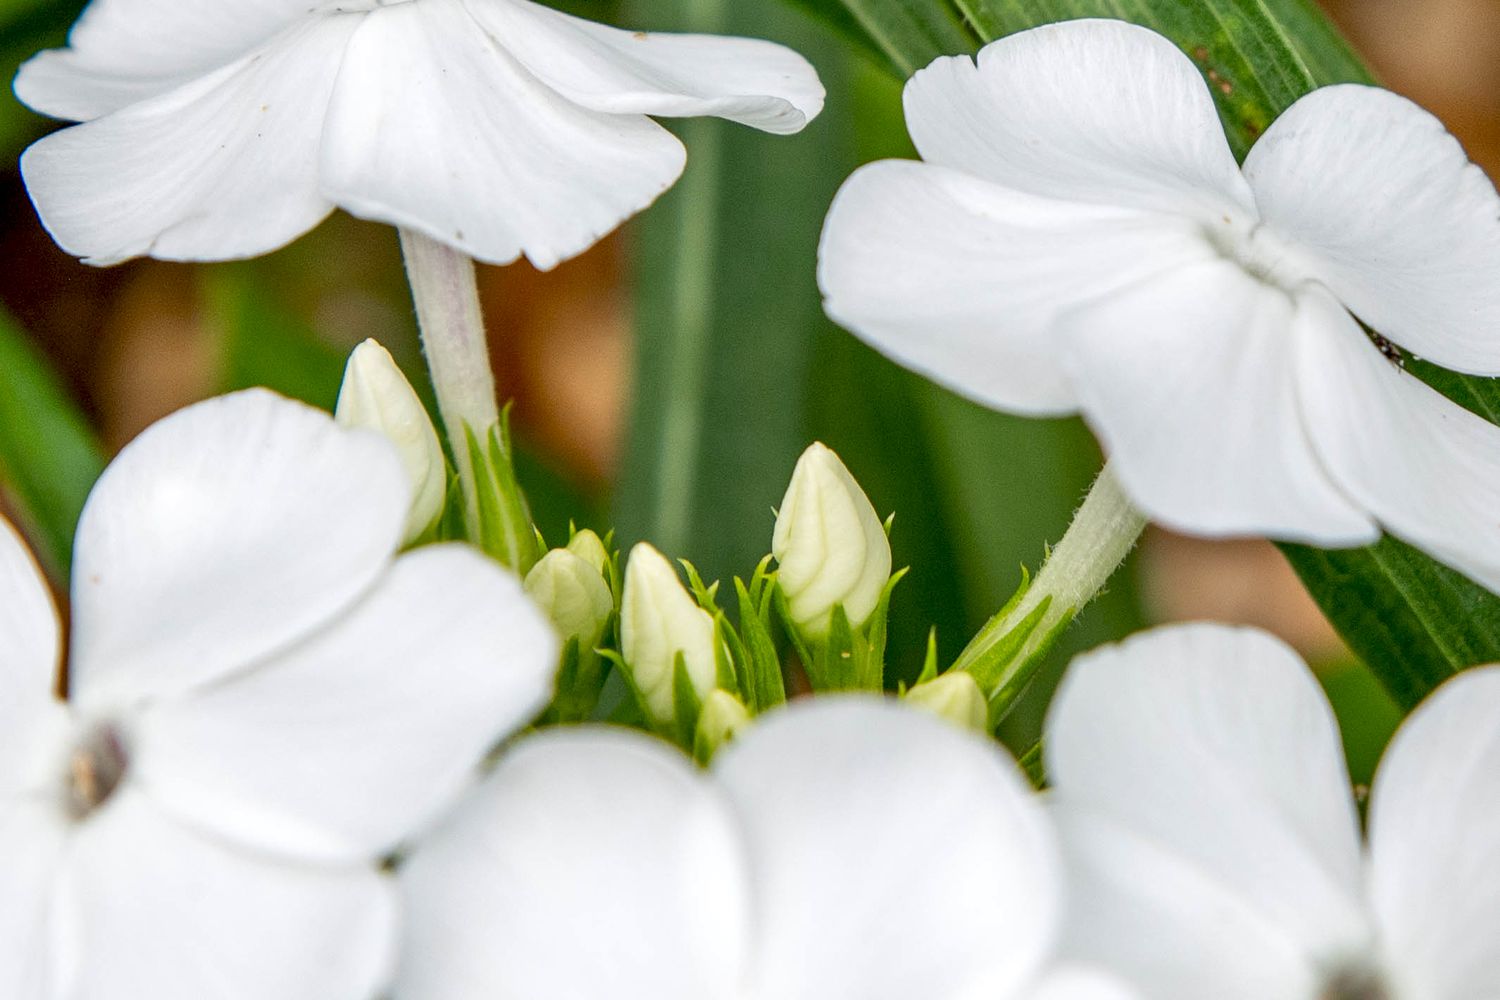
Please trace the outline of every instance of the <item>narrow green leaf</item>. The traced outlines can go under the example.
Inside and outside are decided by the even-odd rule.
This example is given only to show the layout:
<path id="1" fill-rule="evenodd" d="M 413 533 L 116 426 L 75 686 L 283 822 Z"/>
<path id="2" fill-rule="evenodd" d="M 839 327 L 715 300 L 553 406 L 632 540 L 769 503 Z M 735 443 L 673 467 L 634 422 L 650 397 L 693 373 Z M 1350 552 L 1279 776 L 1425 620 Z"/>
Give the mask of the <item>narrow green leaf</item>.
<path id="1" fill-rule="evenodd" d="M 104 468 L 105 457 L 87 423 L 47 363 L 9 316 L 0 312 L 0 429 L 0 484 L 13 502 L 45 568 L 60 585 L 66 582 L 75 527 L 88 492 Z"/>
<path id="2" fill-rule="evenodd" d="M 616 518 L 624 547 L 645 538 L 672 556 L 690 558 L 712 579 L 746 574 L 769 548 L 773 505 L 779 501 L 797 457 L 809 441 L 804 409 L 809 392 L 813 343 L 828 327 L 815 281 L 815 252 L 826 205 L 854 162 L 844 105 L 831 99 L 827 110 L 798 136 L 773 136 L 721 121 L 697 119 L 674 124 L 689 149 L 689 165 L 680 183 L 642 218 L 634 231 L 637 296 L 635 390 Z M 775 0 L 667 0 L 646 5 L 632 23 L 645 27 L 744 34 L 788 40 L 814 60 L 832 92 L 839 92 L 847 56 L 827 41 L 809 46 L 806 36 L 817 27 Z"/>

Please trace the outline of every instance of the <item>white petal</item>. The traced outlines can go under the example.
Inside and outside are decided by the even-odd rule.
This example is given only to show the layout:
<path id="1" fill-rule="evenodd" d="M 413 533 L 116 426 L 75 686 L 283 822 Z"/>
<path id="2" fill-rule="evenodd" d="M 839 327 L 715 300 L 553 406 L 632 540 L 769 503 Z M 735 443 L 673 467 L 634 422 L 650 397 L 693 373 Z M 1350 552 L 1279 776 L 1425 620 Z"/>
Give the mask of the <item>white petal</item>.
<path id="1" fill-rule="evenodd" d="M 829 315 L 889 357 L 982 404 L 1013 412 L 1040 415 L 1070 413 L 1077 403 L 1060 368 L 1055 323 L 1062 312 L 1182 262 L 1212 256 L 1212 250 L 1185 227 L 1141 212 L 1073 204 L 1024 195 L 949 169 L 911 162 L 887 161 L 865 167 L 850 177 L 836 197 L 824 227 L 819 257 L 819 278 Z"/>
<path id="2" fill-rule="evenodd" d="M 1299 407 L 1294 360 L 1286 356 L 1291 347 L 1292 302 L 1284 294 L 1253 279 L 1236 265 L 1216 260 L 1175 270 L 1071 313 L 1062 323 L 1067 365 L 1086 418 L 1101 439 L 1128 496 L 1153 519 L 1176 529 L 1203 535 L 1260 535 L 1331 545 L 1369 543 L 1379 537 L 1372 521 L 1334 485 L 1310 444 Z"/>
<path id="3" fill-rule="evenodd" d="M 1254 210 L 1251 195 L 1229 148 L 1210 94 L 1196 67 L 1169 40 L 1147 29 L 1114 20 L 1073 20 L 1016 33 L 985 46 L 976 63 L 967 57 L 943 57 L 913 77 L 904 94 L 908 127 L 922 158 L 1034 194 L 1088 203 L 1148 209 L 1205 218 Z"/>
<path id="4" fill-rule="evenodd" d="M 383 572 L 400 538 L 410 487 L 390 444 L 374 432 L 343 430 L 325 413 L 257 389 L 198 403 L 157 423 L 140 435 L 108 467 L 91 494 L 80 520 L 74 563 L 72 661 L 73 692 L 85 705 L 179 691 L 206 683 L 289 646 L 352 602 Z"/>
<path id="5" fill-rule="evenodd" d="M 1315 448 L 1335 481 L 1390 532 L 1495 591 L 1500 591 L 1500 428 L 1457 405 L 1386 359 L 1345 311 L 1325 293 L 1312 286 L 1299 297 L 1297 340 L 1301 400 Z"/>
<path id="6" fill-rule="evenodd" d="M 47 718 L 60 711 L 55 697 L 59 652 L 59 620 L 46 582 L 17 531 L 0 516 L 0 800 L 8 793 L 32 784 L 36 766 L 37 727 L 47 725 Z"/>
<path id="7" fill-rule="evenodd" d="M 513 747 L 482 786 L 417 849 L 401 870 L 407 929 L 394 996 L 397 1000 L 710 1000 L 737 996 L 747 931 L 744 869 L 727 808 L 687 760 L 662 742 L 622 730 L 593 727 L 548 730 Z"/>
<path id="8" fill-rule="evenodd" d="M 91 0 L 69 34 L 67 48 L 42 52 L 22 66 L 13 86 L 19 98 L 37 111 L 60 118 L 87 121 L 164 92 L 240 57 L 310 11 L 309 0 L 237 0 L 231 5 L 219 0 Z"/>
<path id="9" fill-rule="evenodd" d="M 366 1000 L 375 995 L 389 974 L 396 934 L 395 899 L 387 880 L 368 867 L 303 867 L 239 851 L 179 825 L 137 793 L 118 794 L 78 831 L 58 891 L 61 966 L 66 970 L 65 986 L 55 994 L 75 1000 L 113 1000 L 150 997 L 154 1000 Z"/>
<path id="10" fill-rule="evenodd" d="M 1223 887 L 1224 893 L 1315 954 L 1337 954 L 1364 944 L 1367 934 L 1360 903 L 1361 864 L 1357 822 L 1337 727 L 1326 699 L 1309 670 L 1289 648 L 1266 633 L 1214 625 L 1192 625 L 1157 629 L 1075 659 L 1050 712 L 1047 725 L 1048 771 L 1060 804 L 1099 813 Z"/>
<path id="11" fill-rule="evenodd" d="M 1500 375 L 1500 293 L 1500 199 L 1492 183 L 1436 118 L 1401 96 L 1372 87 L 1341 85 L 1314 91 L 1285 111 L 1253 148 L 1244 166 L 1263 218 L 1285 238 L 1294 239 L 1313 256 L 1313 268 L 1355 314 L 1388 338 L 1441 365 L 1461 371 Z"/>
<path id="12" fill-rule="evenodd" d="M 1061 888 L 1051 828 L 1013 763 L 994 744 L 913 708 L 874 699 L 839 698 L 790 707 L 758 723 L 717 757 L 713 769 L 733 802 L 747 843 L 757 906 L 757 995 L 785 1000 L 843 997 L 883 1000 L 955 998 L 981 982 L 1000 997 L 1036 975 L 1055 934 Z"/>
<path id="13" fill-rule="evenodd" d="M 1028 1000 L 1133 1000 L 1138 995 L 1121 981 L 1101 971 L 1084 966 L 1065 966 L 1051 972 L 1038 984 L 1025 994 Z"/>
<path id="14" fill-rule="evenodd" d="M 53 891 L 59 871 L 66 838 L 62 815 L 51 803 L 7 801 L 0 804 L 0 906 L 0 995 L 9 1000 L 49 1000 L 56 995 L 56 951 L 53 939 L 54 911 Z"/>
<path id="15" fill-rule="evenodd" d="M 1314 997 L 1321 984 L 1316 959 L 1297 927 L 1283 925 L 1217 872 L 1169 844 L 1104 815 L 1068 802 L 1054 809 L 1068 872 L 1069 909 L 1064 925 L 1063 953 L 1110 968 L 1151 1000 L 1289 1000 Z"/>
<path id="16" fill-rule="evenodd" d="M 336 624 L 254 672 L 154 708 L 140 725 L 139 771 L 156 796 L 228 838 L 302 856 L 355 858 L 381 855 L 459 796 L 483 754 L 546 705 L 559 651 L 553 629 L 510 573 L 469 547 L 454 544 L 422 548 L 402 557 L 369 595 Z"/>
<path id="17" fill-rule="evenodd" d="M 672 186 L 686 159 L 681 142 L 646 117 L 607 115 L 578 107 L 539 82 L 490 39 L 458 0 L 423 0 L 380 9 L 367 16 L 350 44 L 329 111 L 321 169 L 325 194 L 354 214 L 413 228 L 481 260 L 504 264 L 523 254 L 545 269 L 584 250 Z"/>
<path id="18" fill-rule="evenodd" d="M 46 228 L 63 249 L 94 264 L 109 264 L 146 254 L 164 260 L 221 260 L 254 256 L 279 248 L 317 225 L 333 208 L 318 191 L 316 172 L 318 137 L 341 51 L 358 19 L 342 16 L 314 18 L 285 32 L 243 58 L 141 102 L 42 139 L 27 150 L 20 161 L 28 191 Z"/>
<path id="19" fill-rule="evenodd" d="M 495 40 L 536 77 L 565 98 L 587 109 L 615 114 L 642 114 L 673 117 L 718 116 L 770 132 L 785 134 L 800 131 L 823 107 L 825 92 L 813 67 L 800 55 L 786 47 L 761 40 L 705 35 L 632 32 L 591 22 L 524 0 L 465 0 L 469 9 Z"/>
<path id="20" fill-rule="evenodd" d="M 1397 979 L 1401 995 L 1453 1000 L 1495 995 L 1500 979 L 1500 837 L 1500 666 L 1470 670 L 1447 682 L 1406 720 L 1388 749 L 1375 779 L 1370 816 L 1372 899 L 1381 924 L 1385 956 Z"/>

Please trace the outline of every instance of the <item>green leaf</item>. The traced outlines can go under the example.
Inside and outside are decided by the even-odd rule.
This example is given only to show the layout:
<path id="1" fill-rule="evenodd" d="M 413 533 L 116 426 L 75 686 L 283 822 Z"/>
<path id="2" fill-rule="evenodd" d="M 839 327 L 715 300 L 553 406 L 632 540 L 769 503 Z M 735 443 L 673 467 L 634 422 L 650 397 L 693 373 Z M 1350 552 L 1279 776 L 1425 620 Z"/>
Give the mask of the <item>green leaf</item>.
<path id="1" fill-rule="evenodd" d="M 1241 158 L 1276 117 L 1306 92 L 1333 83 L 1373 83 L 1373 76 L 1311 0 L 924 0 L 932 18 L 957 7 L 983 42 L 1049 22 L 1085 17 L 1121 18 L 1155 29 L 1174 41 L 1198 65 L 1215 99 L 1232 148 Z M 1281 546 L 1305 584 L 1338 630 L 1399 702 L 1408 707 L 1457 669 L 1500 658 L 1500 599 L 1408 546 L 1389 538 L 1370 548 L 1329 553 L 1292 545 Z M 881 39 L 893 66 L 922 65 L 931 54 L 931 35 L 912 28 L 905 14 L 865 0 L 795 0 L 806 7 L 842 7 L 872 37 Z M 1451 398 L 1493 421 L 1500 422 L 1500 382 L 1461 375 L 1413 361 L 1413 370 Z M 957 55 L 970 48 L 953 40 L 947 50 Z"/>
<path id="2" fill-rule="evenodd" d="M 104 466 L 105 458 L 87 423 L 47 363 L 9 316 L 0 312 L 0 429 L 0 484 L 18 508 L 19 515 L 34 544 L 40 561 L 58 583 L 66 583 L 75 528 L 85 499 Z"/>
<path id="3" fill-rule="evenodd" d="M 711 579 L 746 575 L 770 547 L 773 506 L 780 500 L 797 457 L 809 442 L 805 411 L 812 379 L 812 345 L 828 327 L 815 281 L 815 250 L 827 204 L 854 161 L 846 108 L 831 99 L 828 110 L 798 136 L 773 136 L 718 120 L 696 119 L 673 124 L 690 151 L 687 172 L 674 189 L 641 218 L 634 232 L 637 300 L 635 390 L 617 503 L 617 523 L 623 547 L 645 538 L 673 557 L 690 558 Z M 840 90 L 844 59 L 835 45 L 807 43 L 810 23 L 775 0 L 666 0 L 646 5 L 628 21 L 635 27 L 734 33 L 789 40 L 816 62 L 831 90 Z"/>
<path id="4" fill-rule="evenodd" d="M 902 76 L 909 76 L 938 56 L 978 49 L 979 39 L 966 20 L 963 0 L 850 0 L 843 4 L 828 3 L 823 0 L 790 0 L 853 41 L 878 62 Z"/>

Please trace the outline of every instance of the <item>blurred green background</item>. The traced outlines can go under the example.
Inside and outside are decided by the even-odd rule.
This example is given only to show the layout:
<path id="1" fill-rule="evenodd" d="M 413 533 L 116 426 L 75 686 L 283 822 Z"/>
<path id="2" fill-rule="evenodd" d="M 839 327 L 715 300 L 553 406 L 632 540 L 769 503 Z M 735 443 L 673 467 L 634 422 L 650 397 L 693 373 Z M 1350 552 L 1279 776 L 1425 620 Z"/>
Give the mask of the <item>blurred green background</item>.
<path id="1" fill-rule="evenodd" d="M 672 124 L 691 149 L 687 175 L 656 207 L 590 253 L 545 275 L 525 265 L 480 269 L 491 342 L 502 390 L 514 397 L 526 479 L 543 532 L 558 539 L 570 519 L 598 529 L 618 525 L 622 545 L 647 537 L 672 555 L 692 559 L 708 578 L 747 575 L 769 547 L 772 515 L 798 453 L 816 438 L 840 452 L 882 513 L 895 511 L 895 561 L 913 568 L 893 602 L 892 662 L 897 676 L 914 676 L 929 626 L 951 657 L 1063 530 L 1101 461 L 1093 439 L 1078 421 L 1026 421 L 985 412 L 887 363 L 823 319 L 814 280 L 815 242 L 836 186 L 861 161 L 910 154 L 900 115 L 899 83 L 800 10 L 776 0 L 573 0 L 573 12 L 638 28 L 724 32 L 773 38 L 796 47 L 816 63 L 830 91 L 828 111 L 801 135 L 783 139 L 708 120 Z M 81 407 L 82 421 L 44 421 L 49 394 L 0 396 L 0 461 L 19 450 L 59 457 L 56 477 L 7 478 L 0 500 L 42 548 L 65 551 L 64 533 L 46 527 L 81 494 L 80 476 L 152 420 L 195 399 L 245 385 L 264 385 L 331 407 L 347 350 L 368 335 L 385 342 L 421 386 L 419 354 L 394 231 L 339 215 L 288 249 L 258 261 L 206 267 L 137 262 L 104 271 L 82 266 L 57 250 L 37 224 L 14 165 L 22 148 L 51 127 L 6 94 L 1 97 L 0 366 L 52 373 L 57 392 Z M 1342 717 L 1356 780 L 1365 782 L 1397 716 L 1393 704 L 1333 636 L 1276 550 L 1263 542 L 1205 543 L 1151 531 L 1137 556 L 1064 639 L 1047 674 L 1004 733 L 1018 747 L 1034 738 L 1054 675 L 1071 653 L 1155 621 L 1206 617 L 1257 624 L 1281 633 L 1318 664 Z M 1500 25 L 1491 0 L 1349 0 L 1330 9 L 1386 81 L 1443 115 L 1478 160 L 1493 166 L 1500 148 Z M 0 0 L 0 67 L 8 77 L 33 50 L 59 44 L 82 5 L 76 0 Z"/>

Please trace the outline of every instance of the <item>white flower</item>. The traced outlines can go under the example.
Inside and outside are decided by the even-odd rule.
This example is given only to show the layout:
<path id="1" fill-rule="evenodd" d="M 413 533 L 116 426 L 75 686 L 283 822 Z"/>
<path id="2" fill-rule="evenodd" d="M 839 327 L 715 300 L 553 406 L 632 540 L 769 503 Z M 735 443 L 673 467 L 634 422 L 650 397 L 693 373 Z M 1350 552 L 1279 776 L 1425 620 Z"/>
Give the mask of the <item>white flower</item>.
<path id="1" fill-rule="evenodd" d="M 820 638 L 828 633 L 834 608 L 842 605 L 852 627 L 860 627 L 874 611 L 890 576 L 892 559 L 889 542 L 877 513 L 856 480 L 834 452 L 821 443 L 813 443 L 799 458 L 778 512 L 771 548 L 778 564 L 777 581 L 786 595 L 791 616 L 807 634 Z"/>
<path id="2" fill-rule="evenodd" d="M 688 676 L 700 701 L 716 688 L 717 662 L 714 619 L 700 607 L 679 579 L 675 569 L 658 550 L 646 543 L 636 544 L 627 561 L 620 611 L 621 653 L 635 685 L 646 701 L 645 707 L 658 722 L 667 722 L 675 717 L 674 687 L 676 658 L 681 655 Z"/>
<path id="3" fill-rule="evenodd" d="M 486 750 L 544 704 L 557 650 L 549 628 L 509 576 L 468 548 L 436 545 L 395 559 L 410 492 L 390 445 L 371 432 L 341 430 L 328 415 L 258 390 L 201 403 L 159 422 L 128 446 L 97 483 L 78 526 L 65 702 L 55 698 L 61 641 L 49 593 L 15 533 L 0 521 L 0 990 L 6 1000 L 205 1000 L 369 1000 L 389 976 L 396 934 L 394 893 L 376 865 L 385 854 L 460 794 Z"/>
<path id="4" fill-rule="evenodd" d="M 21 99 L 39 112 L 88 123 L 43 139 L 24 154 L 21 170 L 44 223 L 63 249 L 102 265 L 145 254 L 164 259 L 211 260 L 253 256 L 279 248 L 316 225 L 335 208 L 416 230 L 481 260 L 504 263 L 524 254 L 543 269 L 582 251 L 671 186 L 686 158 L 681 142 L 646 116 L 717 115 L 771 132 L 794 133 L 819 112 L 825 94 L 810 64 L 786 48 L 755 40 L 620 31 L 519 0 L 92 0 L 61 50 L 44 52 L 23 66 L 14 86 Z"/>
<path id="5" fill-rule="evenodd" d="M 1080 658 L 1065 679 L 1047 725 L 1047 758 L 1076 907 L 1068 945 L 1073 953 L 1113 965 L 1146 995 L 1167 1000 L 1467 1000 L 1500 995 L 1500 679 L 1500 667 L 1467 671 L 1444 685 L 1405 722 L 1387 751 L 1374 781 L 1365 848 L 1335 720 L 1318 683 L 1293 652 L 1264 633 L 1211 625 L 1159 629 Z"/>
<path id="6" fill-rule="evenodd" d="M 1206 535 L 1264 535 L 1332 547 L 1371 543 L 1381 526 L 1494 589 L 1500 589 L 1500 430 L 1442 397 L 1382 355 L 1355 317 L 1407 350 L 1458 371 L 1500 376 L 1500 196 L 1436 119 L 1399 96 L 1367 86 L 1332 86 L 1303 97 L 1267 130 L 1238 169 L 1200 72 L 1171 42 L 1145 29 L 1114 21 L 1084 20 L 1037 28 L 990 44 L 977 58 L 941 58 L 907 84 L 907 123 L 925 163 L 884 161 L 857 172 L 837 197 L 822 240 L 820 277 L 829 313 L 889 356 L 992 408 L 1037 415 L 1081 412 L 1101 437 L 1125 490 L 1145 514 L 1175 528 Z"/>
<path id="7" fill-rule="evenodd" d="M 383 433 L 394 445 L 412 483 L 413 496 L 407 519 L 403 541 L 413 542 L 434 525 L 443 512 L 448 483 L 448 467 L 431 420 L 419 397 L 388 351 L 374 339 L 367 339 L 350 352 L 334 415 L 343 427 L 365 427 Z"/>
<path id="8" fill-rule="evenodd" d="M 1055 970 L 1050 960 L 1060 912 L 1061 875 L 1047 818 L 1009 759 L 993 744 L 896 703 L 863 698 L 822 698 L 767 715 L 719 752 L 707 776 L 665 744 L 636 733 L 606 728 L 553 730 L 516 745 L 480 789 L 416 849 L 399 874 L 408 917 L 394 1000 L 831 1000 L 1010 1000 L 1114 1000 L 1127 994 L 1100 977 L 1077 969 Z"/>

